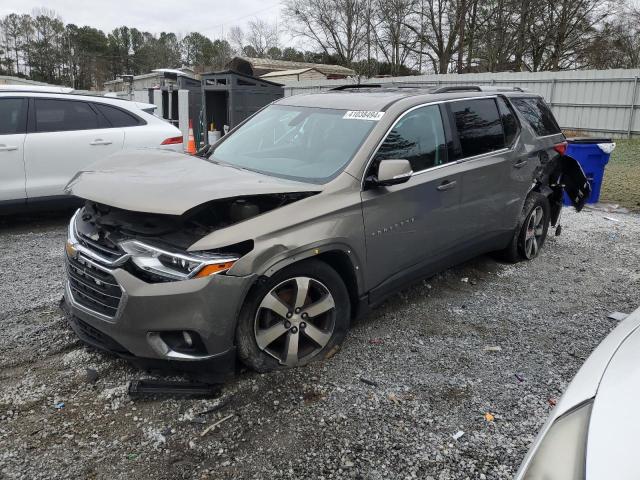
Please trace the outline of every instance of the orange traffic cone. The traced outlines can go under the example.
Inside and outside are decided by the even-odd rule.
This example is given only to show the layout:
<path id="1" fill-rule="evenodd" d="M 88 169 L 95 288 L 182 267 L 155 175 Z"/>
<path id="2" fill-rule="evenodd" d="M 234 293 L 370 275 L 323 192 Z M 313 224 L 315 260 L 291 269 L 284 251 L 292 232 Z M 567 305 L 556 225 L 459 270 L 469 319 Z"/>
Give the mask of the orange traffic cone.
<path id="1" fill-rule="evenodd" d="M 196 152 L 196 148 L 193 129 L 192 126 L 192 119 L 190 119 L 189 122 L 188 138 L 187 149 L 187 153 L 191 154 L 195 154 Z"/>

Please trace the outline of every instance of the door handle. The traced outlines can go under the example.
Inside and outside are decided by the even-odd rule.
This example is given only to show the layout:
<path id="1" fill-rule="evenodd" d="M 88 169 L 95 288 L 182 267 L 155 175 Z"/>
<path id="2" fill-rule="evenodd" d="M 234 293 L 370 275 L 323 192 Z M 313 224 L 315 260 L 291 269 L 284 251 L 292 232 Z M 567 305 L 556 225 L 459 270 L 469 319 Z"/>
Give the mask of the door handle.
<path id="1" fill-rule="evenodd" d="M 445 191 L 456 187 L 457 181 L 453 180 L 454 181 L 444 180 L 437 188 L 438 191 Z"/>
<path id="2" fill-rule="evenodd" d="M 18 147 L 17 146 L 3 145 L 0 144 L 0 151 L 14 151 L 18 149 Z"/>
<path id="3" fill-rule="evenodd" d="M 89 144 L 94 146 L 97 145 L 109 145 L 113 143 L 110 141 L 99 139 L 97 139 L 92 142 Z"/>
<path id="4" fill-rule="evenodd" d="M 512 165 L 515 168 L 521 168 L 525 166 L 527 164 L 528 160 L 526 159 L 521 159 Z"/>

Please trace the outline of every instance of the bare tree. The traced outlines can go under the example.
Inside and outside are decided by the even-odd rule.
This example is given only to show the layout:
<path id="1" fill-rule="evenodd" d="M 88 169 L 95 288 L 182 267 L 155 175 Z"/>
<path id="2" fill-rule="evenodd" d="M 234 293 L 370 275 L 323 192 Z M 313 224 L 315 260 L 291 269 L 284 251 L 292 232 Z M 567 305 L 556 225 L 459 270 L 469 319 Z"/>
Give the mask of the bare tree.
<path id="1" fill-rule="evenodd" d="M 228 40 L 235 54 L 241 55 L 245 44 L 244 33 L 241 27 L 237 26 L 233 26 L 230 31 L 228 35 Z"/>
<path id="2" fill-rule="evenodd" d="M 605 69 L 612 68 L 640 68 L 640 7 L 636 8 L 626 8 L 617 16 L 608 21 L 604 25 L 596 34 L 579 61 L 589 68 Z"/>
<path id="3" fill-rule="evenodd" d="M 430 60 L 435 73 L 448 73 L 454 56 L 460 46 L 459 38 L 460 30 L 460 23 L 465 21 L 465 11 L 460 4 L 461 0 L 427 0 L 419 5 L 420 9 L 414 9 L 411 15 L 405 20 L 405 24 L 417 38 L 417 45 L 422 46 L 422 51 L 416 51 L 427 56 Z M 417 50 L 414 46 L 413 50 Z"/>
<path id="4" fill-rule="evenodd" d="M 473 52 L 476 71 L 505 71 L 517 69 L 516 65 L 516 58 L 514 46 L 517 45 L 518 33 L 518 23 L 517 6 L 518 0 L 493 0 L 489 1 L 478 2 L 475 12 L 473 35 L 476 41 Z"/>
<path id="5" fill-rule="evenodd" d="M 293 34 L 311 40 L 314 45 L 328 55 L 336 55 L 342 64 L 349 66 L 362 52 L 366 44 L 368 20 L 367 0 L 285 0 L 284 14 L 291 22 L 290 29 Z"/>
<path id="6" fill-rule="evenodd" d="M 260 19 L 254 19 L 248 23 L 248 31 L 246 35 L 246 46 L 252 47 L 255 51 L 258 57 L 262 58 L 266 56 L 270 49 L 278 47 L 279 41 L 279 34 L 276 25 L 268 23 Z"/>
<path id="7" fill-rule="evenodd" d="M 416 0 L 376 0 L 376 14 L 373 20 L 375 24 L 372 30 L 379 50 L 390 67 L 391 75 L 399 75 L 401 70 L 405 66 L 410 54 L 415 51 L 418 38 L 405 24 L 405 20 L 417 6 Z"/>
<path id="8" fill-rule="evenodd" d="M 543 70 L 557 70 L 570 68 L 583 53 L 596 33 L 596 26 L 615 12 L 619 2 L 595 0 L 547 0 L 543 10 L 545 24 L 554 27 L 548 29 L 545 41 L 547 48 L 548 54 L 541 66 Z"/>

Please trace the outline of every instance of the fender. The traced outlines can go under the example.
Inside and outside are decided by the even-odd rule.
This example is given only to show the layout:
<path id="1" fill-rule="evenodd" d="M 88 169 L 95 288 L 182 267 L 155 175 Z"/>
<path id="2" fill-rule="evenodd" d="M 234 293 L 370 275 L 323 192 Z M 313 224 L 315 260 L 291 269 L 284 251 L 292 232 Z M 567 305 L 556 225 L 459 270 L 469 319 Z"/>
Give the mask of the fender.
<path id="1" fill-rule="evenodd" d="M 325 255 L 334 252 L 342 253 L 349 261 L 356 284 L 358 296 L 363 294 L 364 284 L 362 262 L 352 247 L 345 243 L 339 242 L 333 242 L 327 243 L 319 242 L 315 242 L 310 244 L 299 247 L 292 251 L 286 251 L 286 257 L 278 256 L 274 257 L 262 267 L 258 273 L 261 276 L 271 277 L 284 268 L 294 263 L 307 259 L 317 257 L 321 258 Z"/>

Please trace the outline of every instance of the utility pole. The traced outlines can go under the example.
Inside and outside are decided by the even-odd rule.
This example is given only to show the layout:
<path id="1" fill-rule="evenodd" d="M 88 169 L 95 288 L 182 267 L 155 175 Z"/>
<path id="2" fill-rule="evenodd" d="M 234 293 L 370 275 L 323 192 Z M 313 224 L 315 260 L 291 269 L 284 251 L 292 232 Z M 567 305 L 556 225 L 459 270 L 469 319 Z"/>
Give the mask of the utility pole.
<path id="1" fill-rule="evenodd" d="M 420 3 L 421 10 L 420 15 L 420 42 L 419 63 L 419 73 L 422 74 L 422 64 L 424 45 L 424 0 L 421 0 Z"/>
<path id="2" fill-rule="evenodd" d="M 464 40 L 465 30 L 466 8 L 467 8 L 465 0 L 463 0 L 458 4 L 459 12 L 459 46 L 458 50 L 457 71 L 458 74 L 462 73 L 463 65 L 463 58 Z"/>
<path id="3" fill-rule="evenodd" d="M 370 37 L 371 17 L 371 0 L 367 0 L 367 7 L 368 11 L 367 16 L 367 77 L 371 79 L 371 41 Z"/>

